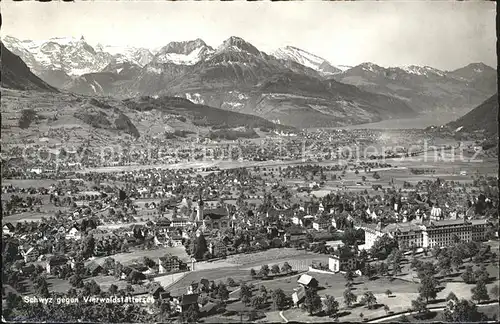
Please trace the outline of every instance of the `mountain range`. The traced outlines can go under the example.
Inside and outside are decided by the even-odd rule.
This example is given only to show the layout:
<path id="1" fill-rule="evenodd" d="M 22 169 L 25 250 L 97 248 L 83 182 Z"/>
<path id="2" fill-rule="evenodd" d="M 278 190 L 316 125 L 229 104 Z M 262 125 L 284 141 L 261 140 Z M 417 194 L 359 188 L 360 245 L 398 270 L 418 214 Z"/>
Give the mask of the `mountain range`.
<path id="1" fill-rule="evenodd" d="M 471 109 L 496 92 L 496 70 L 482 64 L 473 64 L 454 71 L 442 71 L 428 67 L 413 66 L 400 68 L 384 68 L 371 63 L 364 63 L 354 67 L 336 66 L 318 56 L 296 47 L 288 46 L 267 54 L 239 37 L 230 37 L 217 48 L 213 48 L 200 39 L 180 42 L 172 42 L 154 51 L 143 48 L 116 47 L 101 45 L 91 46 L 83 39 L 64 38 L 52 39 L 46 42 L 22 41 L 6 35 L 3 39 L 7 48 L 22 58 L 37 76 L 53 86 L 79 94 L 106 96 L 124 99 L 139 96 L 176 96 L 185 98 L 199 104 L 255 115 L 284 124 L 299 127 L 326 127 L 373 122 L 385 119 L 413 117 L 418 113 L 440 109 Z"/>
<path id="2" fill-rule="evenodd" d="M 184 98 L 163 96 L 154 98 L 146 96 L 123 100 L 117 98 L 89 96 L 59 90 L 49 85 L 32 73 L 27 65 L 1 43 L 2 126 L 2 139 L 4 144 L 32 143 L 47 138 L 50 144 L 59 145 L 62 141 L 80 145 L 84 144 L 94 146 L 107 145 L 117 140 L 142 137 L 160 140 L 167 138 L 185 137 L 189 134 L 195 134 L 234 139 L 242 137 L 246 138 L 260 136 L 255 132 L 255 128 L 265 133 L 273 130 L 280 131 L 297 131 L 293 127 L 275 124 L 261 117 L 224 110 L 194 103 Z"/>

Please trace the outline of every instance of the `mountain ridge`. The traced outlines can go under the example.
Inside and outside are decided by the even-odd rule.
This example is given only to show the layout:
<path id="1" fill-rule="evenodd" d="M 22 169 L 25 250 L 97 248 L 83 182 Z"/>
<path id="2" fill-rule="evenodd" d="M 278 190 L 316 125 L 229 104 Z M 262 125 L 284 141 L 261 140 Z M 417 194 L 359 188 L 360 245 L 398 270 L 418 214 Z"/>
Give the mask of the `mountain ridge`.
<path id="1" fill-rule="evenodd" d="M 405 67 L 385 68 L 373 63 L 366 62 L 353 67 L 334 67 L 327 60 L 293 46 L 284 47 L 288 51 L 279 55 L 267 54 L 240 37 L 231 36 L 215 49 L 209 46 L 201 39 L 171 42 L 157 51 L 149 62 L 143 66 L 131 64 L 116 55 L 108 59 L 107 65 L 98 71 L 77 76 L 69 76 L 65 73 L 47 72 L 40 73 L 52 84 L 72 92 L 89 95 L 113 96 L 123 98 L 145 95 L 153 96 L 164 95 L 192 98 L 197 102 L 232 111 L 241 111 L 274 120 L 278 119 L 289 120 L 297 127 L 313 127 L 328 122 L 325 127 L 343 125 L 347 119 L 349 123 L 377 122 L 382 118 L 386 119 L 412 116 L 411 109 L 415 112 L 471 108 L 490 96 L 496 81 L 496 70 L 480 64 L 474 64 L 449 72 L 425 66 L 410 65 Z M 263 92 L 263 85 L 284 74 L 289 78 L 291 88 L 300 89 L 301 99 L 287 91 L 286 99 L 282 94 Z M 309 114 L 308 123 L 301 123 L 297 118 L 293 121 L 283 113 L 295 109 Z M 358 89 L 338 85 L 328 88 L 332 80 L 355 87 Z M 359 110 L 359 117 L 352 116 L 347 112 L 352 106 Z M 317 83 L 321 93 L 306 84 Z M 380 107 L 381 102 L 386 102 L 387 110 Z M 304 86 L 295 83 L 305 82 Z"/>

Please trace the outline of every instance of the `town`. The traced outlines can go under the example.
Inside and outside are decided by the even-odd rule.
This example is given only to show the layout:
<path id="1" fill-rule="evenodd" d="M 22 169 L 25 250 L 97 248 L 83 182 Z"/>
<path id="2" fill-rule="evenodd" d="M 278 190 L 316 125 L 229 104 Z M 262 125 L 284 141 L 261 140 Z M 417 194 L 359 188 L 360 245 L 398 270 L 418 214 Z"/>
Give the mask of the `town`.
<path id="1" fill-rule="evenodd" d="M 11 323 L 413 323 L 498 323 L 500 273 L 498 122 L 498 62 L 495 50 L 496 2 L 398 1 L 290 1 L 285 4 L 278 1 L 77 1 L 70 3 L 2 2 L 3 25 L 0 47 L 1 136 L 2 322 Z"/>
<path id="2" fill-rule="evenodd" d="M 458 162 L 456 169 L 425 151 L 411 155 L 384 151 L 379 155 L 357 158 L 339 154 L 333 159 L 317 160 L 318 151 L 308 150 L 305 155 L 317 158 L 300 159 L 298 142 L 314 139 L 310 147 L 342 146 L 359 142 L 362 149 L 381 137 L 378 131 L 318 131 L 292 135 L 274 134 L 266 145 L 267 159 L 258 160 L 247 143 L 244 158 L 171 161 L 172 168 L 130 164 L 110 166 L 97 150 L 88 150 L 88 158 L 78 165 L 54 167 L 50 158 L 38 163 L 34 158 L 30 168 L 3 167 L 2 196 L 4 286 L 4 318 L 27 319 L 35 313 L 37 320 L 77 319 L 117 321 L 123 316 L 131 316 L 139 321 L 192 321 L 216 322 L 265 320 L 275 322 L 290 320 L 307 321 L 311 315 L 315 321 L 373 321 L 393 314 L 398 321 L 432 317 L 433 309 L 445 309 L 441 319 L 454 320 L 453 307 L 471 307 L 464 300 L 474 300 L 494 314 L 496 306 L 490 304 L 498 298 L 498 178 L 494 175 L 496 161 L 482 155 L 481 169 L 490 164 L 490 172 L 473 170 L 477 165 Z M 454 153 L 450 140 L 439 149 L 446 154 L 474 154 L 474 149 Z M 239 141 L 212 142 L 215 151 L 231 145 L 242 145 Z M 476 309 L 468 319 L 495 320 Z M 112 300 L 128 297 L 141 302 L 131 302 L 127 308 Z M 46 301 L 25 303 L 26 296 L 39 296 Z M 423 158 L 436 166 L 423 166 Z M 288 152 L 297 152 L 294 160 Z"/>

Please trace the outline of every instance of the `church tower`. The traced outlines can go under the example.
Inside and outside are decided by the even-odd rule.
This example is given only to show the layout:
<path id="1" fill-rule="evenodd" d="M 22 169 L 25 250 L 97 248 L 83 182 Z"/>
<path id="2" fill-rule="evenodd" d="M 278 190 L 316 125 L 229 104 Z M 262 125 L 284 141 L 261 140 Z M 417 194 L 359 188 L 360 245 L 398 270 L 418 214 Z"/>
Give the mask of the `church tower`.
<path id="1" fill-rule="evenodd" d="M 200 192 L 198 202 L 198 206 L 196 218 L 196 221 L 202 221 L 203 219 L 203 213 L 204 203 L 202 199 L 201 190 Z"/>

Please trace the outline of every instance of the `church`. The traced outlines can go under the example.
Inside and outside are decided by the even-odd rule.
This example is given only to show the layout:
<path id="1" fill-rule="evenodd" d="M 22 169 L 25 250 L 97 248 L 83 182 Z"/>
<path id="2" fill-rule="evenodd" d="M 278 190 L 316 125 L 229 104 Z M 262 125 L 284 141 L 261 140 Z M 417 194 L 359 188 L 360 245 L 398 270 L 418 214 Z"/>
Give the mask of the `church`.
<path id="1" fill-rule="evenodd" d="M 200 195 L 194 221 L 196 224 L 197 228 L 201 228 L 203 231 L 215 229 L 222 229 L 232 227 L 232 220 L 230 217 L 228 209 L 223 207 L 213 208 L 209 209 L 205 209 L 205 204 Z"/>

